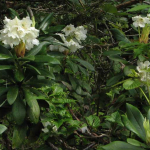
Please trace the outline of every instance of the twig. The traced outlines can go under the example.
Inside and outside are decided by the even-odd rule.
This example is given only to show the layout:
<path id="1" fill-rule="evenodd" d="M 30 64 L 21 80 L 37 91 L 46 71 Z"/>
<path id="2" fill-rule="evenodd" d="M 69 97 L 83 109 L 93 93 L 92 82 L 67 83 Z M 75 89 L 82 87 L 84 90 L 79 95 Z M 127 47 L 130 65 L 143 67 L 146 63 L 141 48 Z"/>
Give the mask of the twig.
<path id="1" fill-rule="evenodd" d="M 106 27 L 110 36 L 112 43 L 115 44 L 114 40 L 112 36 L 112 34 L 107 25 L 105 21 L 104 20 L 104 24 Z"/>
<path id="2" fill-rule="evenodd" d="M 27 8 L 27 9 L 29 13 L 31 18 L 34 17 L 33 13 L 29 5 Z"/>
<path id="3" fill-rule="evenodd" d="M 82 150 L 87 150 L 95 145 L 96 143 L 95 142 L 89 145 L 89 146 Z"/>
<path id="4" fill-rule="evenodd" d="M 143 3 L 150 5 L 150 2 L 144 1 Z"/>
<path id="5" fill-rule="evenodd" d="M 85 10 L 86 10 L 82 1 L 83 0 L 78 0 L 81 5 L 84 9 Z"/>
<path id="6" fill-rule="evenodd" d="M 92 136 L 94 135 L 90 136 L 85 136 L 82 138 L 87 138 L 94 139 L 98 138 L 107 137 L 110 139 L 110 136 L 106 134 L 104 134 L 97 136 Z"/>
<path id="7" fill-rule="evenodd" d="M 70 146 L 66 143 L 60 139 L 59 140 L 67 149 L 72 150 L 78 150 L 75 148 Z"/>
<path id="8" fill-rule="evenodd" d="M 12 150 L 11 145 L 11 143 L 8 138 L 7 133 L 3 133 L 2 136 L 3 141 L 4 140 L 5 145 L 7 149 L 8 150 Z"/>
<path id="9" fill-rule="evenodd" d="M 80 121 L 76 116 L 70 107 L 68 103 L 67 106 L 69 110 L 69 111 L 76 120 Z"/>
<path id="10" fill-rule="evenodd" d="M 60 150 L 50 142 L 47 143 L 55 150 Z"/>
<path id="11" fill-rule="evenodd" d="M 118 6 L 115 7 L 119 10 L 123 8 L 125 8 L 134 4 L 145 1 L 143 0 L 133 0 L 126 2 L 118 5 Z"/>

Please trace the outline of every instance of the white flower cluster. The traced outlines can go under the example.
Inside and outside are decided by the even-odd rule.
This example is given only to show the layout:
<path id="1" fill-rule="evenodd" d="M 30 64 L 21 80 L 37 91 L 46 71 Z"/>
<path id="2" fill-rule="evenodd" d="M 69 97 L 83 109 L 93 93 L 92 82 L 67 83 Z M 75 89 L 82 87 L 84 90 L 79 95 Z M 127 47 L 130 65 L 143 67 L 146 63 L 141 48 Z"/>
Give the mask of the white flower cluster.
<path id="1" fill-rule="evenodd" d="M 80 45 L 82 40 L 85 40 L 87 36 L 86 37 L 87 32 L 86 28 L 85 30 L 83 26 L 79 26 L 75 28 L 74 25 L 70 25 L 72 24 L 68 25 L 61 31 L 65 34 L 60 33 L 56 33 L 56 35 L 59 35 L 64 43 L 63 42 L 64 46 L 60 45 L 50 45 L 49 47 L 51 51 L 58 51 L 62 52 L 70 50 L 68 51 L 72 52 L 76 52 L 79 49 L 84 47 Z"/>
<path id="2" fill-rule="evenodd" d="M 150 24 L 150 14 L 147 14 L 147 17 L 143 17 L 139 15 L 139 16 L 132 17 L 133 22 L 134 20 L 133 25 L 136 27 L 141 27 L 141 28 L 145 27 L 146 24 Z"/>
<path id="3" fill-rule="evenodd" d="M 138 64 L 137 69 L 139 73 L 141 80 L 142 81 L 147 81 L 145 82 L 150 81 L 150 62 L 148 61 L 142 62 L 138 61 L 137 64 Z"/>
<path id="4" fill-rule="evenodd" d="M 15 46 L 19 45 L 20 41 L 21 42 L 25 43 L 25 46 L 27 50 L 30 50 L 34 45 L 38 45 L 39 43 L 40 42 L 36 39 L 39 35 L 39 30 L 35 29 L 36 28 L 32 26 L 32 22 L 29 17 L 24 18 L 21 20 L 16 17 L 13 19 L 12 20 L 5 17 L 4 24 L 4 29 L 0 30 L 0 42 L 1 40 L 4 44 L 9 45 L 10 45 L 12 49 Z"/>
<path id="5" fill-rule="evenodd" d="M 46 127 L 51 126 L 53 125 L 48 121 L 47 122 L 43 122 L 44 129 L 43 127 L 42 131 L 45 133 L 48 133 L 49 131 L 50 130 Z M 55 132 L 57 132 L 57 127 L 55 126 L 53 126 L 52 130 Z"/>

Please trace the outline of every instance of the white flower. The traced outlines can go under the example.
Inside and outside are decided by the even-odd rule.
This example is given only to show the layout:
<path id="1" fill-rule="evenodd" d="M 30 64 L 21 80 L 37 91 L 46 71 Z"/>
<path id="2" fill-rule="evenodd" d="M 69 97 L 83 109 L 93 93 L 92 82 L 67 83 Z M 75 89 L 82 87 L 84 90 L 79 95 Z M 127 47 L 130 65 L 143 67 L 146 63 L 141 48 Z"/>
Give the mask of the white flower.
<path id="1" fill-rule="evenodd" d="M 51 124 L 48 120 L 47 122 L 43 122 L 44 127 L 50 126 Z"/>
<path id="2" fill-rule="evenodd" d="M 69 48 L 67 49 L 70 49 L 70 52 L 74 52 L 78 50 L 76 49 L 79 49 L 83 47 L 84 46 L 79 45 L 79 43 L 74 41 L 75 40 L 71 39 L 67 40 L 63 34 L 56 34 L 60 36 L 63 41 L 65 46 Z M 59 50 L 61 52 L 66 51 L 64 50 L 68 50 L 64 47 L 63 49 L 62 45 Z"/>
<path id="3" fill-rule="evenodd" d="M 147 14 L 147 17 L 150 18 L 150 14 Z"/>
<path id="4" fill-rule="evenodd" d="M 82 26 L 80 26 L 76 28 L 76 31 L 83 33 L 83 34 L 87 34 L 87 30 L 83 28 L 85 27 Z"/>
<path id="5" fill-rule="evenodd" d="M 24 42 L 25 44 L 26 49 L 29 50 L 35 45 L 38 45 L 39 43 L 40 42 L 36 39 L 39 35 L 39 30 L 35 29 L 35 27 L 32 27 L 32 22 L 29 17 L 24 18 L 21 20 L 16 17 L 12 20 L 11 20 L 6 17 L 5 16 L 4 25 L 4 30 L 3 28 L 0 32 L 0 41 L 1 41 L 6 45 L 10 45 L 12 49 L 15 46 L 19 45 L 20 42 Z"/>
<path id="6" fill-rule="evenodd" d="M 145 63 L 138 61 L 137 64 L 138 64 L 137 69 L 141 78 L 141 81 L 145 81 L 150 80 L 150 72 L 148 71 L 150 68 L 150 62 L 148 61 L 143 62 Z"/>
<path id="7" fill-rule="evenodd" d="M 75 33 L 75 37 L 78 41 L 83 40 L 85 40 L 87 36 L 86 37 L 87 32 L 86 28 L 85 30 L 83 26 L 78 26 L 80 27 L 77 27 L 74 33 Z"/>
<path id="8" fill-rule="evenodd" d="M 68 50 L 68 49 L 62 46 L 59 46 L 59 52 L 63 52 Z"/>
<path id="9" fill-rule="evenodd" d="M 83 47 L 84 46 L 78 45 L 80 44 L 72 40 L 70 40 L 70 41 L 66 43 L 66 45 L 70 50 L 70 52 L 75 52 L 79 49 Z"/>
<path id="10" fill-rule="evenodd" d="M 57 45 L 50 45 L 49 48 L 51 51 L 57 51 L 59 48 L 59 46 Z"/>
<path id="11" fill-rule="evenodd" d="M 45 122 L 42 122 L 44 127 L 42 130 L 44 133 L 48 133 L 49 131 L 50 130 L 46 127 L 51 126 L 53 125 L 48 121 Z M 54 132 L 57 132 L 58 129 L 57 126 L 54 125 L 52 129 Z"/>
<path id="12" fill-rule="evenodd" d="M 88 130 L 87 126 L 81 128 L 80 129 L 82 133 L 86 133 Z"/>
<path id="13" fill-rule="evenodd" d="M 41 130 L 45 133 L 48 133 L 49 131 L 49 129 L 48 128 L 44 128 Z"/>
<path id="14" fill-rule="evenodd" d="M 87 126 L 80 128 L 81 132 L 83 133 L 87 133 L 91 134 L 88 128 L 87 127 Z"/>
<path id="15" fill-rule="evenodd" d="M 149 69 L 150 63 L 149 61 L 145 61 L 144 63 L 139 61 L 136 63 L 138 64 L 137 69 L 140 73 L 141 72 L 148 70 L 146 69 Z"/>
<path id="16" fill-rule="evenodd" d="M 55 126 L 52 128 L 54 132 L 57 132 L 58 128 Z"/>
<path id="17" fill-rule="evenodd" d="M 132 17 L 133 22 L 134 20 L 133 25 L 136 27 L 143 27 L 141 28 L 145 27 L 145 24 L 149 24 L 150 22 L 149 18 L 145 17 L 141 17 L 140 15 L 138 16 Z"/>
<path id="18" fill-rule="evenodd" d="M 79 49 L 83 48 L 84 47 L 80 45 L 81 41 L 81 40 L 85 40 L 87 36 L 86 37 L 87 32 L 86 28 L 85 30 L 83 26 L 80 26 L 76 28 L 75 29 L 74 25 L 70 25 L 72 24 L 68 25 L 62 30 L 65 34 L 60 33 L 56 33 L 57 36 L 58 34 L 61 38 L 63 42 L 63 45 L 59 45 L 56 49 L 56 46 L 52 45 L 49 46 L 49 49 L 52 51 L 58 50 L 58 51 L 62 52 L 66 51 L 75 52 Z"/>
<path id="19" fill-rule="evenodd" d="M 65 34 L 67 36 L 71 34 L 71 33 L 75 31 L 75 29 L 74 25 L 70 24 L 71 25 L 68 25 L 62 30 Z"/>

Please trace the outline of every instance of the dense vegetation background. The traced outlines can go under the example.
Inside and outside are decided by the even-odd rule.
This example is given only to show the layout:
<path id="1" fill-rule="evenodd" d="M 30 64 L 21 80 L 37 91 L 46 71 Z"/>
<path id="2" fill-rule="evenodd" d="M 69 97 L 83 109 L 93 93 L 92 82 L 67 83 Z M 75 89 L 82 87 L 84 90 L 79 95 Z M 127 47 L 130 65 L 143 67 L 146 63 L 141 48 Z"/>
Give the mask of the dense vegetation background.
<path id="1" fill-rule="evenodd" d="M 149 36 L 150 28 L 149 24 L 145 30 L 134 27 L 132 17 L 140 15 L 144 17 L 150 13 L 150 0 L 83 0 L 48 0 L 42 1 L 38 0 L 26 1 L 10 1 L 2 0 L 0 3 L 0 30 L 4 28 L 4 21 L 5 16 L 13 20 L 17 16 L 22 19 L 28 15 L 32 17 L 31 11 L 35 18 L 35 27 L 40 30 L 39 38 L 40 44 L 29 51 L 26 51 L 25 55 L 20 57 L 15 50 L 0 42 L 0 124 L 0 149 L 5 150 L 71 150 L 139 150 L 150 149 L 150 129 L 149 125 L 150 115 L 150 106 L 149 88 L 150 84 L 149 75 L 150 70 L 148 63 L 141 63 L 150 60 L 150 51 Z M 83 47 L 75 52 L 68 52 L 51 51 L 49 45 L 63 45 L 63 40 L 55 33 L 61 33 L 64 28 L 71 24 L 76 27 L 83 26 L 87 31 L 87 37 L 82 43 Z M 141 62 L 139 69 L 137 69 L 137 61 Z M 146 69 L 146 75 L 141 71 Z M 144 82 L 142 76 L 147 79 Z M 143 39 L 141 35 L 145 35 Z"/>

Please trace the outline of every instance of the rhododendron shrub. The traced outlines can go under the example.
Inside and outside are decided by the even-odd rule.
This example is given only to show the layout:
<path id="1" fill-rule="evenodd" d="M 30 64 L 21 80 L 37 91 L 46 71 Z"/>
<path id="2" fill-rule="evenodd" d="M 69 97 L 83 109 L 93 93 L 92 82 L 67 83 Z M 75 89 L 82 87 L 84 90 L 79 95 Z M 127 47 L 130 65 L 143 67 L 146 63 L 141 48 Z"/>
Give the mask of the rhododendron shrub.
<path id="1" fill-rule="evenodd" d="M 94 71 L 94 67 L 89 63 L 87 61 L 83 60 L 76 56 L 72 56 L 71 53 L 83 49 L 82 43 L 86 38 L 87 30 L 82 26 L 74 27 L 74 25 L 68 25 L 55 33 L 54 36 L 48 36 L 50 24 L 49 19 L 53 19 L 53 14 L 46 15 L 41 23 L 37 23 L 36 28 L 34 19 L 31 20 L 29 16 L 20 19 L 14 15 L 14 19 L 5 17 L 3 29 L 0 32 L 0 39 L 1 43 L 0 48 L 0 94 L 1 98 L 0 103 L 0 111 L 6 108 L 8 111 L 2 115 L 2 125 L 0 125 L 0 134 L 4 134 L 7 138 L 11 137 L 12 141 L 9 145 L 5 144 L 2 146 L 17 149 L 26 143 L 30 143 L 30 139 L 35 142 L 39 138 L 32 138 L 38 136 L 43 138 L 42 145 L 48 142 L 50 137 L 63 136 L 68 133 L 67 129 L 70 129 L 69 134 L 82 127 L 82 125 L 87 126 L 84 122 L 80 121 L 77 123 L 73 124 L 73 118 L 70 109 L 70 105 L 76 105 L 76 99 L 68 89 L 68 85 L 72 83 L 73 77 L 76 82 L 84 83 L 86 82 L 76 78 L 76 74 L 88 76 L 87 71 L 92 72 Z M 86 87 L 82 84 L 77 86 L 84 92 L 89 94 L 91 90 L 90 86 Z M 72 88 L 72 91 L 76 92 L 77 88 Z M 57 48 L 57 53 L 51 52 Z M 65 75 L 61 73 L 65 71 Z M 7 118 L 8 122 L 4 119 Z M 61 37 L 61 40 L 57 37 Z M 59 53 L 61 52 L 67 52 L 65 53 Z"/>

